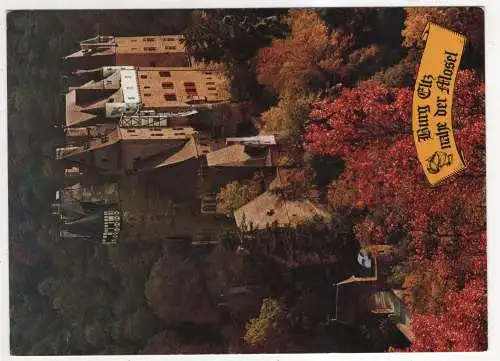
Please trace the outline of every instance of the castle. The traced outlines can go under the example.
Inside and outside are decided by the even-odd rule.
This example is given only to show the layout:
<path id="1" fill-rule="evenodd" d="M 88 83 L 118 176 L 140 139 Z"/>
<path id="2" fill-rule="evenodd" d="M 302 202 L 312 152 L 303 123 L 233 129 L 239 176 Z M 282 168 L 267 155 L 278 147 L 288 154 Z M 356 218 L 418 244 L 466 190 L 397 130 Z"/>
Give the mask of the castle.
<path id="1" fill-rule="evenodd" d="M 182 239 L 194 242 L 210 242 L 213 232 L 227 224 L 227 218 L 218 214 L 216 194 L 222 186 L 232 181 L 247 178 L 257 171 L 273 174 L 277 160 L 277 144 L 273 135 L 238 134 L 238 126 L 248 120 L 238 103 L 232 102 L 227 79 L 222 72 L 206 67 L 194 67 L 179 35 L 131 37 L 99 36 L 79 42 L 80 50 L 64 58 L 64 65 L 67 72 L 66 113 L 63 125 L 67 143 L 56 150 L 56 157 L 65 167 L 65 185 L 57 194 L 54 210 L 61 222 L 61 237 L 67 239 L 99 239 L 105 245 L 124 241 Z M 95 191 L 100 187 L 109 191 Z"/>

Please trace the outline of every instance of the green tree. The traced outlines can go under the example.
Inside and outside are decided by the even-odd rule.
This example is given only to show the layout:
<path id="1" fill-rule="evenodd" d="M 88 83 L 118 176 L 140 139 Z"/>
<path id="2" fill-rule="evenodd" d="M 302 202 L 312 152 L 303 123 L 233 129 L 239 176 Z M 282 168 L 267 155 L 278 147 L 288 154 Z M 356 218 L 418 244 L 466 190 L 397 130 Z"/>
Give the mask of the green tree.
<path id="1" fill-rule="evenodd" d="M 262 302 L 261 308 L 258 317 L 251 319 L 246 326 L 246 332 L 244 336 L 244 340 L 251 348 L 255 348 L 261 351 L 272 352 L 279 352 L 284 346 L 284 342 L 286 339 L 287 330 L 286 319 L 286 313 L 279 301 L 273 299 L 265 298 Z"/>
<path id="2" fill-rule="evenodd" d="M 246 182 L 234 181 L 222 187 L 217 196 L 217 207 L 219 211 L 227 215 L 228 217 L 232 217 L 233 214 L 237 209 L 246 204 L 254 198 L 260 193 L 260 187 L 256 181 L 250 182 Z"/>
<path id="3" fill-rule="evenodd" d="M 287 141 L 292 145 L 299 145 L 304 126 L 308 118 L 309 107 L 312 97 L 310 96 L 294 94 L 290 92 L 285 92 L 280 95 L 278 104 L 272 107 L 262 114 L 263 128 L 265 132 L 273 133 L 283 140 Z"/>
<path id="4" fill-rule="evenodd" d="M 166 254 L 158 260 L 153 267 L 149 278 L 145 286 L 145 294 L 149 305 L 158 317 L 170 324 L 185 322 L 201 323 L 214 322 L 217 320 L 217 313 L 212 300 L 207 292 L 203 283 L 203 271 L 194 259 L 189 258 L 174 254 Z"/>
<path id="5" fill-rule="evenodd" d="M 286 25 L 282 23 L 282 17 L 286 10 L 266 9 L 251 9 L 217 10 L 211 10 L 193 11 L 191 24 L 186 30 L 184 34 L 186 38 L 186 46 L 189 52 L 196 60 L 210 62 L 243 63 L 252 58 L 260 48 L 268 44 L 274 37 L 281 36 L 286 32 Z"/>
<path id="6" fill-rule="evenodd" d="M 226 74 L 231 81 L 231 92 L 233 100 L 255 100 L 266 101 L 266 95 L 262 92 L 262 88 L 256 81 L 254 57 L 259 49 L 269 44 L 273 38 L 285 36 L 288 27 L 282 20 L 286 10 L 282 9 L 226 9 L 224 10 L 213 10 L 193 11 L 191 24 L 184 33 L 186 47 L 191 55 L 196 61 L 208 63 L 224 63 Z"/>

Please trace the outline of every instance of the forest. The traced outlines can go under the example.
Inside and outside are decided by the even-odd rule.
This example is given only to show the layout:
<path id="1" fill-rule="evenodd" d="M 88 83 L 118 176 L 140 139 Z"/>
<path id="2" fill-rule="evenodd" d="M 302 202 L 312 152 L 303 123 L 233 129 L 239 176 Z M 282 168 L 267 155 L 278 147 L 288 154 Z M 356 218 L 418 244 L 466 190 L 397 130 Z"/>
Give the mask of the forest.
<path id="1" fill-rule="evenodd" d="M 205 353 L 427 351 L 479 351 L 487 349 L 485 101 L 484 64 L 484 14 L 480 8 L 331 8 L 317 9 L 146 10 L 121 11 L 12 11 L 7 16 L 9 195 L 10 352 L 15 355 L 158 354 Z M 54 161 L 54 149 L 65 142 L 63 130 L 65 82 L 61 58 L 75 50 L 78 41 L 99 34 L 122 36 L 184 34 L 187 50 L 197 61 L 222 63 L 231 83 L 232 100 L 248 103 L 265 131 L 275 133 L 284 149 L 278 163 L 289 174 L 278 193 L 288 199 L 316 198 L 332 212 L 332 221 L 311 220 L 296 228 L 252 230 L 247 234 L 221 230 L 216 246 L 182 246 L 168 242 L 133 242 L 107 247 L 95 242 L 62 243 L 49 209 L 56 190 L 63 184 L 62 168 Z M 453 109 L 455 138 L 467 161 L 467 169 L 436 187 L 429 187 L 419 163 L 411 135 L 412 90 L 422 50 L 421 33 L 429 20 L 468 36 L 468 42 L 457 79 Z M 324 322 L 331 309 L 331 284 L 354 274 L 358 248 L 372 244 L 390 244 L 398 248 L 396 260 L 388 271 L 388 282 L 404 290 L 404 301 L 410 308 L 416 341 L 408 348 L 393 347 L 388 329 L 367 319 L 366 324 L 351 328 Z M 252 197 L 253 181 L 227 185 L 218 195 L 229 214 Z"/>

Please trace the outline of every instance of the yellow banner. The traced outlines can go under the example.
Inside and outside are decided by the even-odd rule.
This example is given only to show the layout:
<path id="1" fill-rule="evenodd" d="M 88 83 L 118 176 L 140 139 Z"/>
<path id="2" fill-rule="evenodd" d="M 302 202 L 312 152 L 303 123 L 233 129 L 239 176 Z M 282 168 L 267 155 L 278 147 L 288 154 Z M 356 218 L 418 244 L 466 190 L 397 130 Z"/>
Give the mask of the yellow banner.
<path id="1" fill-rule="evenodd" d="M 455 82 L 466 40 L 464 36 L 433 23 L 428 23 L 422 37 L 426 43 L 419 69 L 414 90 L 412 115 L 413 123 L 413 134 L 419 160 L 430 184 L 434 185 L 464 169 L 466 166 L 463 159 L 456 146 L 453 134 L 452 121 L 452 110 Z"/>

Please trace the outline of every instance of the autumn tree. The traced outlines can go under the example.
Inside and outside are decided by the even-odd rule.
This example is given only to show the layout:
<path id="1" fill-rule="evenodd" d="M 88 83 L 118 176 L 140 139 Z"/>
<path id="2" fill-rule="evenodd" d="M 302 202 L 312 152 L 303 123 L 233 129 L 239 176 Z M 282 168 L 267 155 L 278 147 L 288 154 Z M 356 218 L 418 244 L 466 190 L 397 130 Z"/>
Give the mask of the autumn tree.
<path id="1" fill-rule="evenodd" d="M 357 43 L 355 36 L 341 27 L 331 28 L 322 20 L 318 11 L 310 9 L 290 9 L 286 21 L 292 31 L 286 39 L 274 39 L 271 45 L 259 51 L 258 56 L 257 79 L 262 84 L 278 93 L 283 93 L 284 90 L 303 93 L 309 90 L 318 90 L 333 86 L 340 82 L 351 82 L 359 77 L 364 77 L 377 71 L 381 66 L 381 62 L 386 61 L 382 48 L 376 43 L 363 44 Z"/>
<path id="2" fill-rule="evenodd" d="M 420 52 L 416 48 L 411 48 L 405 57 L 395 64 L 376 72 L 372 77 L 367 80 L 364 80 L 359 83 L 359 86 L 369 86 L 369 84 L 380 83 L 389 88 L 398 88 L 410 86 L 414 85 L 418 66 L 421 56 Z"/>
<path id="3" fill-rule="evenodd" d="M 305 147 L 316 153 L 341 156 L 346 162 L 346 168 L 336 185 L 353 190 L 356 200 L 352 206 L 357 208 L 390 207 L 395 211 L 386 215 L 380 225 L 367 225 L 370 230 L 383 232 L 377 237 L 385 238 L 402 226 L 400 214 L 408 221 L 403 224 L 408 231 L 415 252 L 409 261 L 414 269 L 430 269 L 432 265 L 438 267 L 452 297 L 458 297 L 469 282 L 473 282 L 477 293 L 485 295 L 486 261 L 485 173 L 484 83 L 475 71 L 460 71 L 457 79 L 453 114 L 455 133 L 459 149 L 464 152 L 468 165 L 464 171 L 448 180 L 439 187 L 429 187 L 416 156 L 411 131 L 411 90 L 406 88 L 389 89 L 379 85 L 366 88 L 344 89 L 340 97 L 332 101 L 326 100 L 315 103 L 311 115 L 311 122 L 307 129 Z M 470 351 L 484 348 L 486 331 L 484 321 L 487 314 L 483 313 L 475 317 L 473 327 L 484 338 L 470 345 Z M 451 310 L 443 299 L 442 314 L 444 318 Z M 432 328 L 437 318 L 429 317 L 427 327 Z M 418 343 L 413 349 L 419 350 Z M 476 304 L 477 309 L 481 309 L 480 304 Z"/>
<path id="4" fill-rule="evenodd" d="M 405 26 L 402 32 L 404 39 L 403 46 L 408 47 L 419 46 L 423 46 L 422 34 L 428 22 L 432 22 L 462 34 L 465 35 L 470 43 L 470 49 L 466 52 L 464 60 L 467 67 L 471 65 L 478 69 L 484 69 L 484 10 L 478 7 L 461 7 L 463 8 L 449 7 L 436 8 L 430 7 L 414 7 L 405 9 L 406 13 Z"/>

